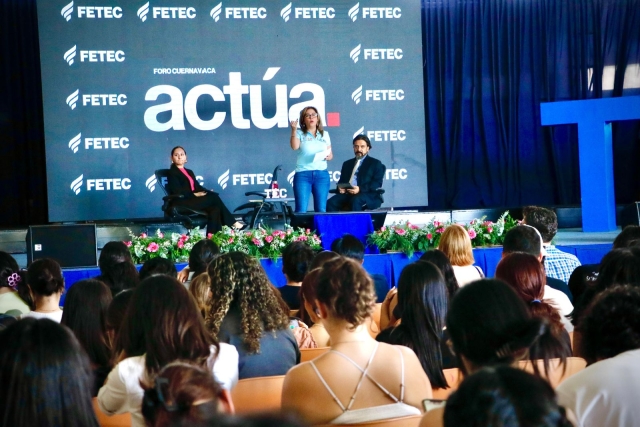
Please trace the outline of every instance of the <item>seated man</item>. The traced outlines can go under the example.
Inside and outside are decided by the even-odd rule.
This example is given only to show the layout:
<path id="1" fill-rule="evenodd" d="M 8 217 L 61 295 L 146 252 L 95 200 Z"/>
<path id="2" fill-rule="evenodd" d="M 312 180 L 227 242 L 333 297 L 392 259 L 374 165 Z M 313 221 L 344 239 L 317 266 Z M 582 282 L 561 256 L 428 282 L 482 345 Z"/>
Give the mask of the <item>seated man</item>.
<path id="1" fill-rule="evenodd" d="M 365 135 L 357 135 L 353 141 L 353 147 L 356 158 L 345 161 L 342 166 L 340 179 L 338 183 L 338 193 L 327 201 L 327 212 L 336 212 L 341 210 L 356 211 L 361 211 L 365 205 L 368 210 L 377 209 L 383 202 L 382 196 L 376 190 L 382 186 L 386 168 L 380 161 L 368 155 L 371 145 L 369 138 Z M 351 188 L 340 188 L 344 184 L 351 184 Z"/>

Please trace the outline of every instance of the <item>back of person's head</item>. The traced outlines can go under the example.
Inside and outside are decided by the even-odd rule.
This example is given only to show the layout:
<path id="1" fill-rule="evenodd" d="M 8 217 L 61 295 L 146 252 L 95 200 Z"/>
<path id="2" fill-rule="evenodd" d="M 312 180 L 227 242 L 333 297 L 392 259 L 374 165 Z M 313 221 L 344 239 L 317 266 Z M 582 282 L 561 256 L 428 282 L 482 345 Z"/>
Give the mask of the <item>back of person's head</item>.
<path id="1" fill-rule="evenodd" d="M 309 271 L 318 268 L 322 267 L 325 263 L 341 256 L 338 253 L 333 251 L 321 251 L 315 256 L 312 262 L 309 267 Z"/>
<path id="2" fill-rule="evenodd" d="M 540 233 L 534 227 L 526 225 L 522 225 L 511 228 L 506 234 L 503 245 L 503 254 L 515 252 L 522 252 L 530 254 L 536 257 L 540 256 L 542 252 L 542 239 Z"/>
<path id="3" fill-rule="evenodd" d="M 112 299 L 111 291 L 103 282 L 93 279 L 86 279 L 75 283 L 70 288 L 66 297 L 61 323 L 71 329 L 85 350 L 91 362 L 95 365 L 105 367 L 110 365 L 111 353 L 111 341 L 107 332 L 107 312 Z"/>
<path id="4" fill-rule="evenodd" d="M 298 314 L 301 320 L 306 324 L 311 325 L 315 323 L 309 314 L 304 303 L 308 304 L 310 310 L 316 313 L 317 307 L 315 302 L 316 296 L 316 292 L 317 278 L 321 267 L 327 262 L 341 257 L 338 253 L 331 251 L 322 251 L 316 255 L 310 265 L 309 270 L 302 283 L 300 293 L 301 305 L 301 309 Z M 318 270 L 315 275 L 307 280 L 307 276 L 314 270 Z"/>
<path id="5" fill-rule="evenodd" d="M 20 427 L 98 426 L 91 400 L 92 392 L 92 376 L 89 360 L 81 346 L 69 329 L 51 320 L 27 318 L 16 322 L 0 333 L 0 403 L 0 424 L 4 426 Z"/>
<path id="6" fill-rule="evenodd" d="M 153 381 L 143 384 L 144 394 L 142 405 L 142 412 L 147 426 L 154 427 L 189 427 L 202 425 L 215 420 L 220 417 L 220 407 L 221 399 L 228 407 L 228 403 L 220 385 L 216 382 L 210 371 L 201 367 L 188 363 L 177 361 L 167 365 L 160 370 Z"/>
<path id="7" fill-rule="evenodd" d="M 525 304 L 510 286 L 499 280 L 483 279 L 471 283 L 461 288 L 452 301 L 447 316 L 446 324 L 456 357 L 462 356 L 476 368 L 505 364 L 511 364 L 524 357 L 531 346 L 548 329 L 544 321 L 532 317 Z M 464 363 L 459 363 L 461 370 L 466 371 Z"/>
<path id="8" fill-rule="evenodd" d="M 558 405 L 554 391 L 547 381 L 520 369 L 504 366 L 484 368 L 465 379 L 447 401 L 444 414 L 444 427 L 453 427 L 469 426 L 480 427 L 506 426 L 511 427 L 571 427 L 572 423 L 567 420 L 564 409 Z"/>
<path id="9" fill-rule="evenodd" d="M 317 269 L 310 270 L 303 280 L 300 291 L 301 299 L 303 302 L 308 304 L 312 311 L 317 311 L 316 300 L 317 296 L 316 294 L 317 282 L 322 268 L 315 268 Z"/>
<path id="10" fill-rule="evenodd" d="M 580 352 L 589 364 L 594 363 L 599 360 L 613 357 L 625 351 L 640 349 L 640 287 L 628 286 L 615 286 L 600 293 L 586 309 L 576 329 L 581 334 Z"/>
<path id="11" fill-rule="evenodd" d="M 217 244 L 210 239 L 204 239 L 197 242 L 192 249 L 189 256 L 189 269 L 193 274 L 192 279 L 205 272 L 209 264 L 214 258 L 220 254 L 220 249 Z"/>
<path id="12" fill-rule="evenodd" d="M 139 272 L 139 279 L 143 280 L 153 275 L 166 275 L 177 279 L 177 270 L 173 262 L 167 259 L 158 257 L 152 259 L 145 261 Z"/>
<path id="13" fill-rule="evenodd" d="M 206 314 L 206 325 L 214 336 L 218 335 L 222 321 L 230 309 L 238 309 L 240 313 L 244 343 L 248 352 L 253 353 L 259 352 L 260 346 L 260 340 L 264 331 L 274 331 L 287 328 L 289 322 L 288 315 L 281 306 L 273 290 L 270 282 L 263 268 L 257 260 L 246 254 L 239 252 L 233 252 L 216 257 L 208 266 L 208 275 L 210 276 L 212 297 L 211 302 Z"/>
<path id="14" fill-rule="evenodd" d="M 361 324 L 372 314 L 376 301 L 376 297 L 372 279 L 364 269 L 361 264 L 349 258 L 341 257 L 324 264 L 317 281 L 316 292 L 317 300 L 325 306 L 332 317 L 346 321 L 353 328 Z"/>
<path id="15" fill-rule="evenodd" d="M 24 278 L 15 259 L 8 253 L 0 250 L 0 288 L 8 287 L 14 290 L 17 290 L 17 286 Z"/>
<path id="16" fill-rule="evenodd" d="M 449 297 L 442 274 L 434 264 L 426 261 L 420 261 L 408 265 L 403 269 L 398 282 L 397 305 L 394 311 L 394 316 L 403 320 L 399 327 L 409 338 L 409 347 L 413 349 L 416 354 L 429 378 L 431 385 L 435 388 L 446 388 L 448 384 L 443 374 L 442 356 L 440 348 L 441 338 L 444 330 Z"/>
<path id="17" fill-rule="evenodd" d="M 459 266 L 465 266 L 474 264 L 474 260 L 471 242 L 468 232 L 464 227 L 458 224 L 450 224 L 442 234 L 439 244 L 438 249 L 442 251 L 449 259 L 452 265 Z"/>
<path id="18" fill-rule="evenodd" d="M 293 242 L 285 247 L 282 253 L 282 260 L 283 264 L 282 271 L 287 277 L 289 281 L 297 283 L 301 282 L 309 269 L 309 267 L 315 256 L 315 252 L 309 245 L 301 241 L 299 242 Z"/>
<path id="19" fill-rule="evenodd" d="M 50 296 L 56 293 L 62 293 L 64 290 L 64 278 L 60 266 L 55 260 L 48 258 L 42 258 L 32 262 L 27 271 L 27 282 L 30 289 L 35 295 L 44 296 Z"/>
<path id="20" fill-rule="evenodd" d="M 524 223 L 537 229 L 542 237 L 543 242 L 551 242 L 557 233 L 558 227 L 558 222 L 556 213 L 550 209 L 534 206 L 528 206 L 523 208 Z"/>
<path id="21" fill-rule="evenodd" d="M 206 272 L 195 277 L 191 282 L 189 286 L 189 292 L 194 298 L 201 313 L 204 318 L 206 311 L 209 306 L 211 297 L 210 295 L 211 281 L 209 276 Z"/>
<path id="22" fill-rule="evenodd" d="M 600 265 L 598 277 L 595 283 L 596 290 L 600 292 L 614 285 L 623 285 L 630 284 L 640 286 L 640 247 L 632 247 L 628 248 L 615 249 L 606 254 L 603 258 Z"/>
<path id="23" fill-rule="evenodd" d="M 331 245 L 331 251 L 332 251 L 342 256 L 361 262 L 364 260 L 365 246 L 356 236 L 349 234 L 344 234 L 343 236 L 334 240 Z"/>
<path id="24" fill-rule="evenodd" d="M 119 331 L 123 321 L 130 302 L 133 295 L 133 289 L 128 289 L 120 292 L 114 296 L 107 310 L 107 327 L 113 340 Z"/>
<path id="25" fill-rule="evenodd" d="M 138 356 L 146 354 L 146 364 L 147 372 L 152 374 L 168 363 L 180 359 L 186 360 L 199 364 L 204 364 L 210 355 L 210 348 L 215 342 L 206 329 L 195 302 L 183 284 L 168 276 L 160 275 L 146 278 L 134 291 L 123 322 L 116 341 L 116 354 L 123 352 L 125 357 Z"/>
<path id="26" fill-rule="evenodd" d="M 443 252 L 438 249 L 432 249 L 427 251 L 420 257 L 419 261 L 427 261 L 432 263 L 438 267 L 444 278 L 450 299 L 453 298 L 459 287 L 452 265 L 448 257 Z"/>
<path id="27" fill-rule="evenodd" d="M 640 244 L 640 226 L 636 225 L 627 225 L 613 241 L 613 249 L 628 248 Z"/>
<path id="28" fill-rule="evenodd" d="M 139 274 L 132 260 L 128 247 L 122 241 L 110 241 L 102 248 L 98 263 L 101 273 L 100 279 L 108 285 L 114 295 L 124 289 L 134 288 L 139 282 Z"/>

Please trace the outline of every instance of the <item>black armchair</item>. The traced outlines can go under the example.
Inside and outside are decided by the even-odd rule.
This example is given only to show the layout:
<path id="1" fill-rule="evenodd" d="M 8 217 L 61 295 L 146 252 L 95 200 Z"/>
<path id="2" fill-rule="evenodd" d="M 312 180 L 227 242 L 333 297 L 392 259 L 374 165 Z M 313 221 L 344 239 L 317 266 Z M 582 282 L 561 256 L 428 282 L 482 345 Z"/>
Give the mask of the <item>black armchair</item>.
<path id="1" fill-rule="evenodd" d="M 184 197 L 181 195 L 170 195 L 166 188 L 167 181 L 169 173 L 169 169 L 159 169 L 154 172 L 159 185 L 162 189 L 164 193 L 162 209 L 165 217 L 169 220 L 181 223 L 185 228 L 190 229 L 197 227 L 201 228 L 206 227 L 207 221 L 207 214 L 206 212 L 182 206 L 174 206 L 173 202 Z"/>
<path id="2" fill-rule="evenodd" d="M 385 193 L 385 189 L 381 188 L 379 188 L 374 191 L 379 194 L 381 199 L 382 199 L 381 202 L 384 203 L 384 199 L 383 194 Z M 331 194 L 338 194 L 338 189 L 330 189 L 329 192 Z M 370 208 L 369 210 L 366 204 L 362 206 L 362 211 L 371 210 Z"/>

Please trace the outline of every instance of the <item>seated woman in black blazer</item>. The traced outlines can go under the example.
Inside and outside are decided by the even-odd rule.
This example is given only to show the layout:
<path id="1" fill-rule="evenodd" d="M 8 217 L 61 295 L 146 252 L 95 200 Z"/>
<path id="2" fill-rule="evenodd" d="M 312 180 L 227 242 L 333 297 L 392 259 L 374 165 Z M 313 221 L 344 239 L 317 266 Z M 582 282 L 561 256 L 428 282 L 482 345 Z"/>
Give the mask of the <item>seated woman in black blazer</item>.
<path id="1" fill-rule="evenodd" d="M 221 230 L 223 224 L 235 228 L 241 228 L 242 224 L 236 221 L 217 193 L 207 190 L 199 184 L 193 172 L 183 166 L 187 163 L 187 157 L 186 152 L 182 146 L 172 148 L 171 157 L 172 164 L 168 175 L 167 190 L 171 195 L 181 195 L 185 198 L 174 200 L 175 205 L 204 211 L 208 214 L 207 234 L 216 232 Z"/>

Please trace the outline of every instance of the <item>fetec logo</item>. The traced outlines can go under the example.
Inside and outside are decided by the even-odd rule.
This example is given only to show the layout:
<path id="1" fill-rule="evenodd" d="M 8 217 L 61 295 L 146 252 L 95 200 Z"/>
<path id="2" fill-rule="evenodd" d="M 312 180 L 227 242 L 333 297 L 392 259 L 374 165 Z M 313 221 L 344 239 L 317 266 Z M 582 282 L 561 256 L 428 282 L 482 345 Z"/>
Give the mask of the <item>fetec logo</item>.
<path id="1" fill-rule="evenodd" d="M 63 56 L 64 59 L 68 64 L 70 66 L 74 63 L 74 59 L 76 56 L 76 50 L 77 46 L 75 45 L 67 51 L 65 53 Z"/>
<path id="2" fill-rule="evenodd" d="M 147 3 L 140 7 L 137 12 L 137 16 L 141 19 L 142 22 L 145 22 L 147 18 L 147 16 L 149 12 L 149 2 L 147 2 Z"/>
<path id="3" fill-rule="evenodd" d="M 350 54 L 350 58 L 352 59 L 354 63 L 357 63 L 361 52 L 361 44 L 360 44 L 355 47 L 355 48 L 351 50 Z"/>
<path id="4" fill-rule="evenodd" d="M 73 153 L 77 153 L 78 152 L 78 148 L 81 142 L 81 133 L 80 133 L 74 137 L 69 141 L 68 145 L 70 149 L 71 149 Z"/>
<path id="5" fill-rule="evenodd" d="M 69 107 L 73 110 L 76 108 L 76 104 L 78 100 L 79 94 L 79 89 L 77 89 L 77 90 L 67 97 L 66 102 Z"/>
<path id="6" fill-rule="evenodd" d="M 210 15 L 214 22 L 218 22 L 220 18 L 220 16 L 222 9 L 222 2 L 215 6 L 214 6 L 210 12 Z"/>
<path id="7" fill-rule="evenodd" d="M 223 190 L 226 189 L 228 181 L 229 181 L 230 171 L 228 168 L 224 173 L 219 176 L 217 181 L 220 186 L 221 186 Z"/>
<path id="8" fill-rule="evenodd" d="M 353 134 L 352 139 L 359 135 L 363 134 L 364 130 L 364 126 L 363 126 L 360 128 Z"/>
<path id="9" fill-rule="evenodd" d="M 73 181 L 72 182 L 70 186 L 70 189 L 77 195 L 79 194 L 83 185 L 83 174 L 80 175 L 80 176 Z"/>
<path id="10" fill-rule="evenodd" d="M 151 192 L 153 192 L 157 183 L 157 179 L 155 175 L 156 174 L 153 174 L 146 180 L 145 185 L 149 190 Z"/>
<path id="11" fill-rule="evenodd" d="M 61 9 L 61 14 L 63 17 L 67 22 L 70 21 L 73 13 L 73 8 L 74 2 L 72 1 Z"/>
<path id="12" fill-rule="evenodd" d="M 363 89 L 362 85 L 356 89 L 352 94 L 351 96 L 353 101 L 357 104 L 356 105 L 360 103 L 360 101 L 362 94 L 362 89 Z"/>
<path id="13" fill-rule="evenodd" d="M 354 23 L 356 21 L 360 10 L 359 5 L 359 3 L 357 3 L 348 11 L 348 15 Z"/>
<path id="14" fill-rule="evenodd" d="M 295 173 L 295 171 L 294 169 L 287 177 L 287 181 L 288 181 L 290 185 L 293 185 L 293 181 Z"/>
<path id="15" fill-rule="evenodd" d="M 282 9 L 280 13 L 280 15 L 286 23 L 287 21 L 288 23 L 292 9 L 292 3 L 290 3 Z"/>

